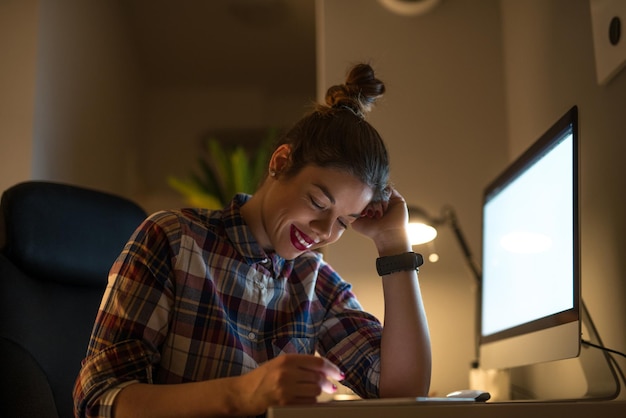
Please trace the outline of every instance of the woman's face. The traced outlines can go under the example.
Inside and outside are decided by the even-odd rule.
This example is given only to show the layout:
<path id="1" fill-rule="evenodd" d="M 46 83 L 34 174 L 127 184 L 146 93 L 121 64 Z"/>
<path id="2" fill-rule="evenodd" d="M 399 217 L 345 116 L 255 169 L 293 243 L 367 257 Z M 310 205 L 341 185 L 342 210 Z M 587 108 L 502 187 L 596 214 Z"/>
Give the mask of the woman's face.
<path id="1" fill-rule="evenodd" d="M 262 237 L 256 237 L 264 248 L 274 250 L 283 258 L 292 259 L 306 251 L 336 242 L 348 226 L 358 218 L 371 200 L 373 195 L 372 189 L 352 175 L 338 169 L 307 166 L 292 178 L 281 178 L 280 174 L 267 179 L 270 183 L 263 200 L 261 211 Z"/>

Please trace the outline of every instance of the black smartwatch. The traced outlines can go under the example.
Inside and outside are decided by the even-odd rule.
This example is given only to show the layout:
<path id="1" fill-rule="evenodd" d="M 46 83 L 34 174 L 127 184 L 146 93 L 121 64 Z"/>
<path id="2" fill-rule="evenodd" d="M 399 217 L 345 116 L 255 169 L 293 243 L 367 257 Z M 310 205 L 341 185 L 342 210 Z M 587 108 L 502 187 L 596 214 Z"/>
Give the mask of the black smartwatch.
<path id="1" fill-rule="evenodd" d="M 419 270 L 419 266 L 423 265 L 423 258 L 421 254 L 412 252 L 407 252 L 402 254 L 390 256 L 379 257 L 376 261 L 376 268 L 379 276 L 387 275 L 395 272 L 404 271 Z"/>

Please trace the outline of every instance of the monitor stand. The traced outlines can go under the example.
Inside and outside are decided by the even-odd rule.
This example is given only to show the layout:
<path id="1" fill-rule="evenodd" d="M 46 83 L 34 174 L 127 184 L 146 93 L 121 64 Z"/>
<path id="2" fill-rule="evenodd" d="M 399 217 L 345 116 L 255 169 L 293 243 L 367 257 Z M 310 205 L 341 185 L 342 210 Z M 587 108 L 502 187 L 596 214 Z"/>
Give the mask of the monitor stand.
<path id="1" fill-rule="evenodd" d="M 618 378 L 612 363 L 612 359 L 609 355 L 607 351 L 583 343 L 581 347 L 580 358 L 581 366 L 585 376 L 587 384 L 587 390 L 583 399 L 596 400 L 611 400 L 616 398 L 620 391 L 620 386 Z M 582 325 L 587 332 L 588 336 L 586 340 L 595 345 L 602 347 L 604 346 L 583 300 L 581 304 Z"/>
<path id="2" fill-rule="evenodd" d="M 607 351 L 582 343 L 579 356 L 574 358 L 510 369 L 511 389 L 512 401 L 536 401 L 543 402 L 548 401 L 611 400 L 616 398 L 620 391 L 620 384 L 610 356 Z M 580 313 L 583 340 L 587 341 L 597 346 L 603 347 L 603 343 L 582 299 Z"/>

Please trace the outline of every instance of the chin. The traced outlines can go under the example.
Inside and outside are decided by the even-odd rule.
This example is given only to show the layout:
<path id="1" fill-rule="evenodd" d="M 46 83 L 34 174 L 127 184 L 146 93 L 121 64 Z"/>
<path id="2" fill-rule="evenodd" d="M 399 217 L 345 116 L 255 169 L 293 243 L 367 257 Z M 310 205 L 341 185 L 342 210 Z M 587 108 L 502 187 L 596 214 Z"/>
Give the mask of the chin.
<path id="1" fill-rule="evenodd" d="M 292 248 L 291 248 L 287 250 L 282 250 L 278 248 L 275 248 L 275 252 L 280 256 L 286 260 L 291 260 L 295 259 L 310 250 L 305 250 L 303 251 L 298 249 Z"/>

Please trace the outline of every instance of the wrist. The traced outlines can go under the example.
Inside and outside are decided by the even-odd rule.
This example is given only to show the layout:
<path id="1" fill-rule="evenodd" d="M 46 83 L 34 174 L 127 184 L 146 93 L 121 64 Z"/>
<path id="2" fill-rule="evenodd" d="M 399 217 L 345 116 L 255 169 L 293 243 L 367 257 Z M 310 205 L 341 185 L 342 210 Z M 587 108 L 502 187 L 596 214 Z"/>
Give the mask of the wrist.
<path id="1" fill-rule="evenodd" d="M 418 271 L 420 266 L 423 264 L 423 258 L 421 254 L 415 253 L 410 251 L 394 255 L 378 257 L 376 261 L 376 268 L 379 276 L 383 276 L 402 271 Z"/>
<path id="2" fill-rule="evenodd" d="M 245 385 L 241 376 L 234 376 L 221 379 L 219 379 L 221 388 L 224 391 L 222 401 L 223 401 L 221 413 L 224 416 L 239 416 L 248 415 L 247 412 L 243 408 L 249 404 L 248 399 L 245 399 L 245 394 L 247 393 Z"/>
<path id="3" fill-rule="evenodd" d="M 390 256 L 413 251 L 408 236 L 404 230 L 402 230 L 395 234 L 388 234 L 374 241 L 377 250 L 380 257 L 386 256 Z"/>

